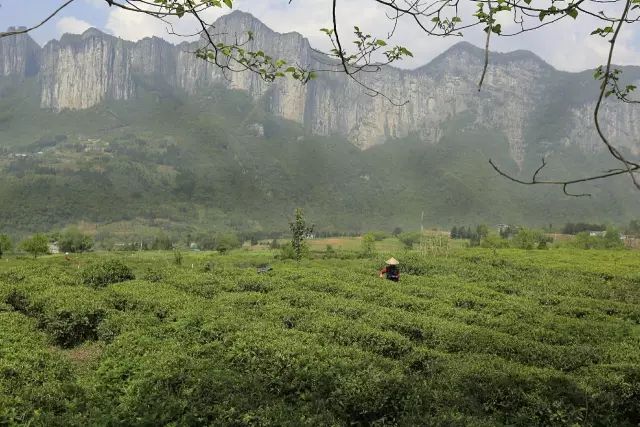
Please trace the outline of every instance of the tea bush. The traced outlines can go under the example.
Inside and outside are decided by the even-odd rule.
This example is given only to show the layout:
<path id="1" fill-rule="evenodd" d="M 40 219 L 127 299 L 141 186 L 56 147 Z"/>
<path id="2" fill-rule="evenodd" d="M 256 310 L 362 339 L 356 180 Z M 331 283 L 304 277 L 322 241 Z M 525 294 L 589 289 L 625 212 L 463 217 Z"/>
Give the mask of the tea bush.
<path id="1" fill-rule="evenodd" d="M 174 265 L 171 252 L 131 254 L 127 258 L 127 272 L 120 274 L 122 262 L 103 261 L 107 254 L 85 254 L 77 258 L 85 267 L 78 274 L 76 265 L 54 256 L 38 260 L 14 259 L 0 267 L 0 425 L 409 425 L 634 426 L 640 418 L 640 275 L 636 271 L 636 253 L 617 251 L 466 249 L 445 257 L 423 256 L 416 252 L 395 253 L 404 271 L 397 284 L 378 278 L 377 272 L 388 255 L 371 260 L 354 258 L 359 255 L 299 261 L 273 260 L 273 253 L 239 252 L 225 255 L 185 252 L 183 265 Z M 260 274 L 255 267 L 267 263 L 274 269 Z"/>
<path id="2" fill-rule="evenodd" d="M 86 266 L 81 273 L 83 284 L 96 288 L 104 287 L 108 285 L 134 279 L 135 277 L 130 268 L 120 261 L 115 259 L 113 259 Z"/>

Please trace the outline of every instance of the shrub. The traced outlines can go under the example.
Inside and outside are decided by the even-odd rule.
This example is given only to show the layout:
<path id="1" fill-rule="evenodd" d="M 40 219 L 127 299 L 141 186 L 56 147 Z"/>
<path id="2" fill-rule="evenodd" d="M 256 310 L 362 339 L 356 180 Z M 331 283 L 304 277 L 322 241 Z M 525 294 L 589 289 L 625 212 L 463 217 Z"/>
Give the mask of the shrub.
<path id="1" fill-rule="evenodd" d="M 409 274 L 414 275 L 423 275 L 428 274 L 431 268 L 428 263 L 426 258 L 418 254 L 414 253 L 406 253 L 399 259 L 400 263 L 400 269 L 401 273 Z"/>
<path id="2" fill-rule="evenodd" d="M 3 253 L 7 253 L 12 250 L 13 244 L 9 236 L 5 234 L 0 234 L 0 258 L 2 257 Z"/>
<path id="3" fill-rule="evenodd" d="M 164 280 L 166 276 L 165 272 L 162 270 L 157 268 L 153 268 L 149 267 L 145 273 L 143 277 L 143 279 L 147 281 L 156 283 Z"/>
<path id="4" fill-rule="evenodd" d="M 273 250 L 280 249 L 280 245 L 277 240 L 277 239 L 273 238 L 269 245 L 269 248 Z"/>
<path id="5" fill-rule="evenodd" d="M 480 246 L 484 248 L 494 248 L 492 249 L 509 248 L 509 241 L 500 237 L 496 235 L 488 235 L 481 241 Z"/>
<path id="6" fill-rule="evenodd" d="M 412 249 L 414 244 L 419 242 L 422 235 L 418 232 L 405 232 L 397 236 L 399 240 L 403 243 L 406 249 Z"/>
<path id="7" fill-rule="evenodd" d="M 174 262 L 177 266 L 181 266 L 182 265 L 183 257 L 182 252 L 178 249 L 174 249 L 173 252 L 174 258 Z"/>
<path id="8" fill-rule="evenodd" d="M 581 249 L 620 249 L 625 246 L 620 238 L 620 232 L 615 228 L 609 226 L 603 236 L 592 236 L 586 231 L 578 233 L 573 242 L 574 246 Z"/>
<path id="9" fill-rule="evenodd" d="M 375 244 L 376 238 L 373 233 L 367 233 L 362 237 L 361 248 L 361 252 L 362 256 L 367 258 L 375 255 Z"/>
<path id="10" fill-rule="evenodd" d="M 298 255 L 294 249 L 293 245 L 289 242 L 286 244 L 281 246 L 280 250 L 279 259 L 285 260 L 288 259 L 299 259 Z M 305 249 L 301 254 L 302 257 L 308 258 L 309 254 L 308 248 Z"/>
<path id="11" fill-rule="evenodd" d="M 86 285 L 96 288 L 100 288 L 112 284 L 135 279 L 134 275 L 130 268 L 118 260 L 110 260 L 91 265 L 84 268 L 81 274 L 82 282 Z"/>
<path id="12" fill-rule="evenodd" d="M 323 259 L 330 259 L 335 257 L 336 256 L 336 252 L 333 247 L 332 245 L 328 244 L 327 243 L 325 251 L 323 255 Z"/>
<path id="13" fill-rule="evenodd" d="M 217 237 L 216 249 L 219 253 L 224 254 L 233 249 L 241 247 L 242 245 L 238 237 L 234 234 L 225 234 Z"/>
<path id="14" fill-rule="evenodd" d="M 374 237 L 375 241 L 381 241 L 389 237 L 390 235 L 389 233 L 382 231 L 374 231 L 372 232 L 366 233 L 371 235 Z"/>
<path id="15" fill-rule="evenodd" d="M 523 228 L 518 231 L 517 235 L 513 238 L 511 242 L 512 246 L 516 248 L 529 250 L 538 248 L 542 249 L 546 248 L 546 243 L 553 240 L 544 235 L 545 234 L 538 230 L 527 229 Z"/>
<path id="16" fill-rule="evenodd" d="M 42 234 L 37 234 L 23 241 L 21 244 L 22 249 L 31 254 L 35 259 L 39 255 L 43 255 L 48 253 L 48 240 L 46 236 Z"/>
<path id="17" fill-rule="evenodd" d="M 60 237 L 59 242 L 59 247 L 61 251 L 74 253 L 79 252 L 84 252 L 92 248 L 93 244 L 93 241 L 91 237 L 82 233 L 79 229 L 75 228 L 70 228 L 63 233 Z"/>

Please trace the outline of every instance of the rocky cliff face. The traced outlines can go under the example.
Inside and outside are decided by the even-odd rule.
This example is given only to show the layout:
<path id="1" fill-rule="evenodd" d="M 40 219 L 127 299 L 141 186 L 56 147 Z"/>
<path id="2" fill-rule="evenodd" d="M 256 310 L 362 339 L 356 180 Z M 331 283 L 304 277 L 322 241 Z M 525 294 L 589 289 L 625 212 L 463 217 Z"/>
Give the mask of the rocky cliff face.
<path id="1" fill-rule="evenodd" d="M 64 35 L 59 42 L 55 41 L 46 45 L 43 51 L 40 72 L 42 86 L 41 107 L 57 109 L 84 109 L 95 105 L 106 99 L 126 100 L 134 96 L 135 90 L 132 75 L 131 47 L 129 43 L 91 29 L 80 35 Z"/>
<path id="2" fill-rule="evenodd" d="M 428 143 L 437 143 L 447 121 L 464 112 L 472 118 L 472 126 L 500 130 L 509 142 L 511 157 L 521 165 L 531 145 L 548 138 L 550 143 L 579 144 L 586 152 L 602 149 L 592 125 L 592 112 L 596 86 L 589 74 L 571 74 L 558 72 L 531 53 L 520 51 L 507 54 L 493 54 L 482 92 L 476 90 L 482 66 L 482 50 L 466 43 L 458 44 L 422 68 L 410 71 L 388 68 L 378 73 L 365 75 L 365 82 L 398 102 L 408 102 L 401 107 L 394 106 L 382 97 L 371 97 L 356 83 L 340 74 L 328 73 L 305 85 L 283 78 L 270 85 L 251 73 L 223 73 L 216 67 L 196 58 L 193 54 L 199 43 L 185 43 L 175 46 L 159 38 L 149 38 L 136 43 L 127 42 L 92 29 L 81 35 L 66 35 L 40 49 L 28 36 L 0 39 L 0 75 L 38 76 L 42 85 L 41 107 L 57 110 L 89 108 L 107 99 L 126 100 L 136 96 L 137 78 L 152 77 L 196 97 L 201 89 L 220 84 L 249 92 L 254 98 L 264 100 L 268 110 L 281 117 L 301 123 L 313 133 L 323 135 L 338 134 L 346 136 L 354 145 L 363 148 L 414 133 Z M 313 68 L 321 68 L 326 60 L 312 50 L 307 40 L 297 33 L 278 34 L 247 13 L 235 12 L 218 20 L 215 25 L 217 33 L 242 39 L 250 30 L 256 36 L 247 47 L 264 49 L 272 56 Z M 604 111 L 603 120 L 605 127 L 616 141 L 636 153 L 640 152 L 640 109 L 628 104 L 608 104 Z M 562 129 L 562 134 L 535 136 L 531 129 L 550 127 Z M 631 75 L 640 80 L 639 69 L 631 68 Z"/>
<path id="3" fill-rule="evenodd" d="M 22 34 L 12 37 L 7 37 L 0 39 L 0 76 L 13 76 L 21 78 L 37 74 L 39 66 L 40 52 L 40 47 L 27 35 Z M 23 29 L 11 27 L 7 31 L 13 31 Z"/>

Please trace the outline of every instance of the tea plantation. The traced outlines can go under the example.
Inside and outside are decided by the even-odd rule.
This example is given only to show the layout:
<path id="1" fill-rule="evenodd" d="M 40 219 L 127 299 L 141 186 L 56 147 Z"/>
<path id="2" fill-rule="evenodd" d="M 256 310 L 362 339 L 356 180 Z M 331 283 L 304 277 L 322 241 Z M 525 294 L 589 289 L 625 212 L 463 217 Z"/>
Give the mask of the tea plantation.
<path id="1" fill-rule="evenodd" d="M 170 252 L 123 254 L 101 253 L 82 256 L 0 260 L 0 425 L 125 425 L 129 426 L 184 425 L 410 425 L 483 426 L 506 425 L 550 425 L 637 426 L 640 421 L 640 262 L 637 251 L 534 251 L 465 249 L 446 257 L 421 257 L 416 253 L 393 253 L 402 263 L 403 273 L 399 284 L 377 278 L 376 272 L 384 259 L 320 259 L 297 262 L 275 260 L 271 252 L 237 252 L 225 256 L 206 253 L 187 253 L 179 266 Z M 267 262 L 274 268 L 260 275 L 255 268 Z"/>

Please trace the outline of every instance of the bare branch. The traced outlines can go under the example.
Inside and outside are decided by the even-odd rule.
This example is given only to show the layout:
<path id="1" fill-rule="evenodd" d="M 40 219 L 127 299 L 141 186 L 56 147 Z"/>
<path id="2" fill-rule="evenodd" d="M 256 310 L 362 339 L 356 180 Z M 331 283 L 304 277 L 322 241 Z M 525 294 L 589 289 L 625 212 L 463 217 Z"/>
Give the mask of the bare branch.
<path id="1" fill-rule="evenodd" d="M 31 27 L 19 30 L 4 32 L 0 32 L 0 38 L 22 34 L 25 34 L 38 28 L 45 24 L 59 13 L 65 8 L 76 0 L 68 0 L 60 6 L 55 10 L 48 16 L 46 18 L 36 25 Z"/>

